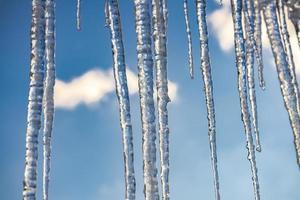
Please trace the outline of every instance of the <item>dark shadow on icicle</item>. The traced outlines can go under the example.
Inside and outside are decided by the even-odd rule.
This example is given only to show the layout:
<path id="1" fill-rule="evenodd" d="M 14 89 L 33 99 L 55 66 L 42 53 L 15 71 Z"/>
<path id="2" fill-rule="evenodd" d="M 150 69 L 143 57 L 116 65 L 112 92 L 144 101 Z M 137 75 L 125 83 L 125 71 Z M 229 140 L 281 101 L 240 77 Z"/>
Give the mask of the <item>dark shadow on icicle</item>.
<path id="1" fill-rule="evenodd" d="M 250 116 L 247 99 L 247 92 L 246 71 L 245 48 L 243 33 L 242 24 L 242 1 L 238 0 L 231 0 L 232 13 L 234 28 L 235 47 L 236 59 L 236 63 L 238 74 L 238 86 L 240 101 L 241 111 L 242 115 L 242 119 L 244 126 L 247 141 L 248 159 L 250 163 L 251 167 L 253 187 L 254 187 L 254 192 L 255 200 L 260 200 L 260 194 L 258 178 L 257 169 L 256 164 L 255 153 L 251 128 L 251 123 Z"/>
<path id="2" fill-rule="evenodd" d="M 160 156 L 161 173 L 160 175 L 161 179 L 162 193 L 162 200 L 170 200 L 169 177 L 169 135 L 168 118 L 168 114 L 167 105 L 170 100 L 168 94 L 168 89 L 167 66 L 167 48 L 166 44 L 167 40 L 166 35 L 166 31 L 162 1 L 163 0 L 152 0 L 152 18 L 153 30 L 154 52 L 154 60 L 156 71 L 156 77 L 157 99 L 158 121 L 159 134 Z"/>
<path id="3" fill-rule="evenodd" d="M 133 137 L 131 120 L 130 107 L 130 102 L 127 82 L 126 69 L 124 47 L 123 43 L 121 22 L 119 8 L 118 0 L 106 0 L 106 19 L 107 25 L 110 31 L 111 39 L 112 50 L 113 60 L 113 67 L 115 82 L 116 92 L 119 104 L 119 109 L 120 123 L 122 132 L 123 152 L 124 156 L 125 174 L 125 200 L 135 200 L 136 186 L 134 167 L 134 160 Z"/>
<path id="4" fill-rule="evenodd" d="M 218 171 L 217 166 L 216 131 L 215 112 L 213 94 L 213 84 L 212 80 L 210 60 L 209 56 L 208 37 L 207 25 L 206 16 L 206 0 L 196 0 L 197 14 L 197 18 L 199 34 L 200 43 L 201 57 L 201 67 L 204 85 L 206 104 L 207 110 L 209 143 L 211 156 L 210 157 L 212 163 L 212 167 L 213 171 L 214 181 L 215 199 L 220 200 L 219 181 Z"/>
<path id="5" fill-rule="evenodd" d="M 252 122 L 255 136 L 256 140 L 256 150 L 261 153 L 261 149 L 260 136 L 258 126 L 257 108 L 256 95 L 255 87 L 254 68 L 254 46 L 251 44 L 255 43 L 254 37 L 250 38 L 250 31 L 254 29 L 254 8 L 253 1 L 251 0 L 243 0 L 243 5 L 244 17 L 248 14 L 249 16 L 248 21 L 250 18 L 251 22 L 246 23 L 246 31 L 245 35 L 246 39 L 246 61 L 247 81 L 248 89 L 250 105 L 252 117 Z M 252 25 L 252 28 L 248 27 Z M 247 19 L 244 20 L 247 21 Z M 253 41 L 250 40 L 253 39 Z"/>
<path id="6" fill-rule="evenodd" d="M 79 32 L 81 29 L 81 0 L 77 0 L 76 11 L 76 27 Z"/>
<path id="7" fill-rule="evenodd" d="M 31 33 L 31 58 L 29 91 L 28 102 L 27 120 L 26 141 L 26 149 L 25 164 L 23 186 L 23 200 L 35 200 L 37 191 L 37 175 L 38 153 L 38 137 L 41 126 L 42 102 L 43 97 L 44 77 L 44 60 L 45 38 L 45 0 L 32 0 L 32 10 Z"/>
<path id="8" fill-rule="evenodd" d="M 300 48 L 300 1 L 298 0 L 287 0 L 286 3 L 286 4 L 288 8 L 289 18 L 292 22 L 294 25 L 295 30 L 297 35 L 298 40 L 298 44 Z"/>
<path id="9" fill-rule="evenodd" d="M 294 136 L 294 141 L 296 150 L 297 160 L 298 165 L 300 166 L 300 120 L 298 111 L 297 96 L 295 92 L 295 85 L 293 84 L 292 75 L 289 66 L 288 59 L 285 52 L 281 37 L 282 37 L 280 33 L 277 14 L 276 9 L 275 1 L 271 0 L 267 0 L 263 6 L 263 12 L 269 38 L 278 74 L 280 85 L 281 91 L 287 111 L 288 112 L 290 121 Z"/>
<path id="10" fill-rule="evenodd" d="M 134 0 L 135 10 L 135 22 L 137 38 L 138 75 L 138 79 L 140 102 L 141 114 L 143 137 L 143 162 L 144 184 L 144 194 L 146 200 L 159 200 L 158 185 L 157 175 L 156 158 L 156 135 L 155 112 L 154 102 L 153 95 L 153 71 L 152 46 L 151 37 L 152 39 L 151 30 L 151 25 L 150 0 Z"/>
<path id="11" fill-rule="evenodd" d="M 184 11 L 185 23 L 187 36 L 188 42 L 188 55 L 189 71 L 191 79 L 195 78 L 194 77 L 194 69 L 192 47 L 192 37 L 190 27 L 189 17 L 188 6 L 188 0 L 184 0 L 183 7 L 184 5 Z"/>
<path id="12" fill-rule="evenodd" d="M 46 69 L 44 85 L 43 109 L 44 119 L 44 124 L 43 147 L 43 156 L 44 154 L 43 163 L 43 200 L 48 200 L 49 182 L 51 154 L 51 142 L 53 126 L 54 112 L 54 96 L 55 74 L 55 0 L 46 0 L 45 15 L 46 24 L 45 37 L 45 63 Z"/>

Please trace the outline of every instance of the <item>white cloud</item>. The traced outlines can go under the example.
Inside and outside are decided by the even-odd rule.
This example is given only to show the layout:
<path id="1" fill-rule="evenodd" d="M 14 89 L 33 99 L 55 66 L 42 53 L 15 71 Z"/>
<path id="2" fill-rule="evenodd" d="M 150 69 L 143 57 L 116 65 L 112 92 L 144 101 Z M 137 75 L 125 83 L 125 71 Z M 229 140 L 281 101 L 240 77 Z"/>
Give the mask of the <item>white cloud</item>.
<path id="1" fill-rule="evenodd" d="M 227 52 L 233 49 L 234 45 L 234 37 L 233 26 L 230 2 L 229 0 L 224 0 L 223 2 L 223 6 L 220 8 L 211 13 L 208 17 L 208 21 L 212 28 L 214 34 L 218 41 L 220 46 L 223 51 Z M 296 56 L 296 55 L 300 55 L 300 50 L 298 45 L 297 38 L 295 31 L 291 22 L 288 19 L 288 28 L 290 35 L 290 39 L 293 52 L 296 69 L 297 73 L 300 73 L 300 56 Z M 269 39 L 268 38 L 265 25 L 264 20 L 262 20 L 262 38 L 263 48 L 268 49 L 270 49 Z M 274 62 L 272 57 L 272 62 Z"/>
<path id="2" fill-rule="evenodd" d="M 89 71 L 78 77 L 73 78 L 71 81 L 67 82 L 57 79 L 55 86 L 55 104 L 56 108 L 72 109 L 81 104 L 90 105 L 101 101 L 106 98 L 110 93 L 115 92 L 115 85 L 113 75 L 113 71 L 111 70 L 93 69 Z M 127 77 L 128 81 L 129 93 L 132 95 L 138 93 L 138 78 L 135 73 L 127 69 Z M 175 101 L 177 96 L 177 85 L 169 80 L 169 95 L 172 100 Z"/>

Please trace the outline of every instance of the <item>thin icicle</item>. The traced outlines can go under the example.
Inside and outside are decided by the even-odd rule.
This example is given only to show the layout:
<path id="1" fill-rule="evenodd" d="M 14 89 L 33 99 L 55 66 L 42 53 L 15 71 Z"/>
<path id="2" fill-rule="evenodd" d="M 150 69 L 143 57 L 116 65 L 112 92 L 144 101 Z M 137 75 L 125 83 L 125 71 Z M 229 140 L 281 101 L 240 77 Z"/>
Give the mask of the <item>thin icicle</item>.
<path id="1" fill-rule="evenodd" d="M 251 0 L 244 0 L 243 3 L 244 14 L 247 11 L 249 15 L 251 20 L 251 23 L 246 24 L 246 28 L 247 32 L 245 35 L 246 35 L 246 61 L 247 81 L 249 93 L 250 106 L 251 110 L 252 118 L 252 122 L 256 140 L 256 150 L 261 153 L 261 147 L 259 131 L 258 126 L 257 107 L 256 98 L 255 86 L 254 71 L 254 48 L 250 40 L 251 40 L 250 36 L 249 31 L 250 28 L 247 26 L 254 26 L 253 22 L 254 16 L 254 8 L 253 1 Z M 248 3 L 248 6 L 244 5 Z"/>
<path id="2" fill-rule="evenodd" d="M 278 74 L 280 85 L 281 91 L 289 117 L 292 129 L 293 129 L 295 148 L 296 148 L 297 162 L 300 168 L 300 121 L 299 114 L 297 108 L 298 106 L 297 101 L 297 97 L 295 93 L 294 86 L 291 73 L 289 67 L 289 65 L 282 41 L 279 28 L 277 15 L 275 1 L 271 0 L 268 0 L 263 7 L 263 12 L 269 38 Z"/>
<path id="3" fill-rule="evenodd" d="M 43 156 L 44 154 L 43 163 L 43 199 L 48 200 L 49 179 L 50 169 L 51 147 L 51 139 L 53 122 L 54 112 L 54 95 L 55 73 L 55 0 L 46 0 L 45 13 L 46 26 L 45 35 L 45 61 L 46 71 L 44 85 L 43 109 L 44 119 L 44 124 L 43 147 Z"/>
<path id="4" fill-rule="evenodd" d="M 169 135 L 168 118 L 168 114 L 167 105 L 170 100 L 168 94 L 167 64 L 167 57 L 166 34 L 164 18 L 162 0 L 152 0 L 153 35 L 154 47 L 154 61 L 156 69 L 156 76 L 157 98 L 158 121 L 160 148 L 161 177 L 162 195 L 162 200 L 170 200 L 169 189 Z"/>
<path id="5" fill-rule="evenodd" d="M 194 76 L 194 68 L 193 61 L 192 44 L 192 38 L 191 34 L 189 18 L 188 7 L 188 0 L 184 0 L 184 12 L 185 20 L 186 30 L 188 42 L 188 54 L 189 70 L 190 76 L 193 80 Z"/>
<path id="6" fill-rule="evenodd" d="M 163 11 L 164 25 L 166 33 L 167 32 L 168 22 L 168 14 L 167 1 L 169 0 L 161 0 L 162 7 Z"/>
<path id="7" fill-rule="evenodd" d="M 156 160 L 156 136 L 155 113 L 153 94 L 153 67 L 151 36 L 151 28 L 150 5 L 150 0 L 135 0 L 135 19 L 137 39 L 137 46 L 138 68 L 139 73 L 138 76 L 141 113 L 143 136 L 143 156 L 144 190 L 145 200 L 159 200 L 158 185 L 157 175 Z"/>
<path id="8" fill-rule="evenodd" d="M 281 33 L 284 46 L 287 57 L 289 70 L 290 70 L 292 82 L 294 86 L 294 89 L 297 101 L 297 109 L 299 114 L 300 114 L 300 110 L 299 91 L 298 86 L 296 73 L 294 60 L 288 31 L 287 27 L 285 10 L 284 7 L 283 0 L 277 0 L 278 6 L 278 10 L 280 26 Z"/>
<path id="9" fill-rule="evenodd" d="M 32 3 L 31 42 L 31 57 L 30 78 L 28 104 L 27 124 L 26 141 L 26 150 L 25 165 L 23 187 L 23 200 L 36 200 L 37 184 L 37 180 L 38 138 L 39 133 L 41 126 L 42 102 L 43 97 L 44 65 L 45 32 L 45 11 L 45 0 L 33 0 Z"/>
<path id="10" fill-rule="evenodd" d="M 254 5 L 250 5 L 251 2 L 251 4 L 254 3 L 249 0 L 242 0 L 242 2 L 244 9 L 245 12 L 242 13 L 244 13 L 246 28 L 248 29 L 246 30 L 248 34 L 251 47 L 254 49 L 255 57 L 257 62 L 258 68 L 260 71 L 263 67 L 263 61 L 260 53 L 257 46 L 256 45 L 254 34 L 254 27 L 253 22 L 254 24 L 254 16 L 250 16 L 250 12 L 248 12 L 252 9 L 254 9 Z M 266 88 L 262 87 L 263 90 Z M 249 6 L 253 6 L 253 8 L 252 8 Z M 252 12 L 254 12 L 253 10 Z M 249 10 L 248 8 L 249 7 Z"/>
<path id="11" fill-rule="evenodd" d="M 217 165 L 217 161 L 216 138 L 216 131 L 215 112 L 213 94 L 213 85 L 212 80 L 210 60 L 209 56 L 208 37 L 207 25 L 206 16 L 206 0 L 196 0 L 197 12 L 197 19 L 199 30 L 199 34 L 201 54 L 201 66 L 204 85 L 205 94 L 207 110 L 209 143 L 211 155 L 211 159 L 214 179 L 215 199 L 220 200 L 219 183 L 219 179 Z"/>
<path id="12" fill-rule="evenodd" d="M 254 0 L 254 36 L 257 49 L 258 56 L 263 60 L 262 49 L 262 38 L 261 33 L 262 35 L 261 28 L 261 17 L 260 0 Z M 263 62 L 259 63 L 257 63 L 258 67 L 258 75 L 259 85 L 261 89 L 265 90 L 265 83 L 263 71 Z"/>
<path id="13" fill-rule="evenodd" d="M 123 41 L 122 34 L 121 21 L 120 17 L 118 0 L 107 0 L 106 4 L 108 13 L 107 11 L 108 26 L 110 30 L 113 58 L 113 65 L 117 98 L 118 96 L 119 107 L 120 123 L 122 131 L 123 148 L 125 169 L 125 200 L 135 200 L 136 185 L 134 169 L 134 160 L 133 139 L 131 119 L 130 108 L 130 103 L 128 89 L 126 71 L 125 58 Z"/>
<path id="14" fill-rule="evenodd" d="M 81 31 L 81 0 L 77 0 L 76 13 L 76 24 L 78 32 L 80 29 Z"/>
<path id="15" fill-rule="evenodd" d="M 236 64 L 238 72 L 238 87 L 240 99 L 240 103 L 242 116 L 242 120 L 244 125 L 247 142 L 248 158 L 250 162 L 251 166 L 252 178 L 254 190 L 255 200 L 260 200 L 259 184 L 255 157 L 255 153 L 252 135 L 251 130 L 251 123 L 249 110 L 247 100 L 247 93 L 246 72 L 245 49 L 244 42 L 242 26 L 242 4 L 240 0 L 231 0 L 232 12 L 233 21 L 234 27 L 235 49 L 236 57 Z"/>

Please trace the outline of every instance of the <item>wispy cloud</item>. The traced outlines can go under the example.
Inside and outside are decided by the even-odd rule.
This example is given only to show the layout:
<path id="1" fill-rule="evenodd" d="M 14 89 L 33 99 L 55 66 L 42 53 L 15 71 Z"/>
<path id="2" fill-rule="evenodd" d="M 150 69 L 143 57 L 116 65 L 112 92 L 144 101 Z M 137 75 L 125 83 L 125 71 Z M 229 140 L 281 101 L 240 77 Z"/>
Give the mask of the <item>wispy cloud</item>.
<path id="1" fill-rule="evenodd" d="M 57 79 L 55 87 L 55 104 L 56 108 L 69 109 L 73 109 L 81 104 L 87 105 L 91 105 L 101 101 L 108 97 L 109 93 L 115 92 L 115 84 L 112 70 L 93 69 L 75 78 L 68 82 L 61 80 Z M 128 81 L 129 93 L 132 95 L 138 93 L 138 78 L 136 74 L 130 70 L 127 70 L 127 77 Z M 169 95 L 172 100 L 176 102 L 177 96 L 177 85 L 173 82 L 169 81 Z"/>
<path id="2" fill-rule="evenodd" d="M 223 2 L 223 6 L 220 8 L 211 13 L 208 17 L 208 21 L 212 28 L 214 36 L 216 37 L 222 50 L 226 52 L 228 52 L 232 50 L 234 46 L 234 37 L 232 17 L 230 5 L 230 1 L 228 0 L 224 0 Z M 290 34 L 290 38 L 292 49 L 293 51 L 296 68 L 297 73 L 300 74 L 300 56 L 296 56 L 296 55 L 300 55 L 300 50 L 297 41 L 297 37 L 294 29 L 292 24 L 288 19 L 288 29 Z M 262 36 L 263 48 L 268 49 L 270 49 L 269 39 L 268 38 L 265 25 L 264 20 L 262 20 Z M 271 57 L 272 61 L 273 63 L 273 57 L 272 59 Z"/>

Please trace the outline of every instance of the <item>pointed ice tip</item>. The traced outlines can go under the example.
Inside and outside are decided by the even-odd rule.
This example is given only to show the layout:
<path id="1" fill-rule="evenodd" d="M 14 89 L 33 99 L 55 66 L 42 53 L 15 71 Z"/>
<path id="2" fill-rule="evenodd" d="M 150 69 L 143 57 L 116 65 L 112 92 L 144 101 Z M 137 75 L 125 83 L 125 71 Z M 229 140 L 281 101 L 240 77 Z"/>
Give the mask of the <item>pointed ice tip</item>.
<path id="1" fill-rule="evenodd" d="M 256 150 L 257 152 L 261 152 L 262 150 L 260 145 L 257 145 Z"/>
<path id="2" fill-rule="evenodd" d="M 193 80 L 194 79 L 194 75 L 192 74 L 190 74 L 190 79 Z"/>
<path id="3" fill-rule="evenodd" d="M 261 83 L 263 84 L 260 84 L 260 87 L 262 91 L 265 91 L 266 89 L 265 83 Z"/>
<path id="4" fill-rule="evenodd" d="M 223 1 L 221 0 L 219 0 L 219 5 L 222 6 L 223 6 Z"/>

